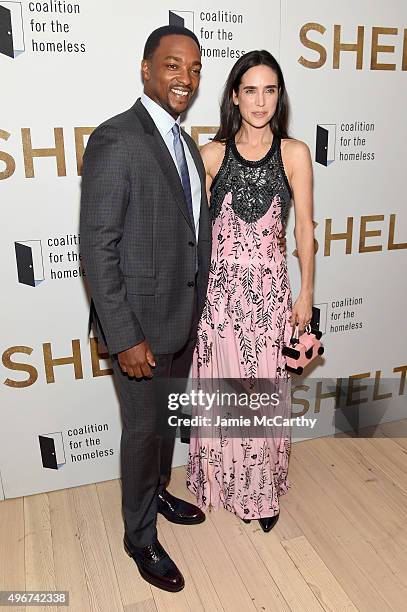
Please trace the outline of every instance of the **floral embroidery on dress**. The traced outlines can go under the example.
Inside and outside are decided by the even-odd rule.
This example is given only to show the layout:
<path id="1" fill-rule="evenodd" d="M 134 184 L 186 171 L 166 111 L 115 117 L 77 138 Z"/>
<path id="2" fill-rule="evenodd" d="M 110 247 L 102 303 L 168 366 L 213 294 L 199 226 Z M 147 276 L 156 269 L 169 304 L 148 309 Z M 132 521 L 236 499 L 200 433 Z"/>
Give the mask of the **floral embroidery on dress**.
<path id="1" fill-rule="evenodd" d="M 286 260 L 278 246 L 277 238 L 286 220 L 291 199 L 291 193 L 281 159 L 280 143 L 276 138 L 267 155 L 257 162 L 249 162 L 240 156 L 234 142 L 227 144 L 222 165 L 212 184 L 211 206 L 213 225 L 213 243 L 207 297 L 199 325 L 192 374 L 195 381 L 230 379 L 249 381 L 252 388 L 266 380 L 286 389 L 278 412 L 284 417 L 291 417 L 290 383 L 281 349 L 289 342 L 291 331 L 289 323 L 292 307 L 292 300 Z M 272 516 L 279 512 L 279 497 L 291 487 L 287 475 L 291 445 L 290 428 L 282 427 L 278 435 L 270 433 L 270 428 L 264 430 L 264 435 L 247 436 L 243 427 L 241 435 L 222 425 L 213 429 L 209 437 L 207 429 L 192 428 L 187 473 L 187 486 L 196 496 L 198 505 L 203 509 L 223 507 L 243 518 L 258 518 Z M 233 407 L 228 414 L 233 417 Z"/>

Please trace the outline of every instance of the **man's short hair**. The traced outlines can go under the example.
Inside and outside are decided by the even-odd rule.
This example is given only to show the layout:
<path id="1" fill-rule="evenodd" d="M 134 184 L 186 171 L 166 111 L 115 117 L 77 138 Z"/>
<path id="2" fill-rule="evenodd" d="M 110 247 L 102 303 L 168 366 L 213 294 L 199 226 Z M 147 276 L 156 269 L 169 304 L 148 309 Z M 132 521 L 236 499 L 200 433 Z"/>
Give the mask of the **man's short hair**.
<path id="1" fill-rule="evenodd" d="M 150 59 L 158 47 L 162 38 L 169 35 L 178 35 L 187 36 L 191 38 L 197 45 L 200 50 L 200 44 L 196 35 L 190 30 L 181 26 L 171 25 L 167 25 L 158 28 L 151 33 L 148 38 L 145 44 L 143 55 L 143 59 Z"/>

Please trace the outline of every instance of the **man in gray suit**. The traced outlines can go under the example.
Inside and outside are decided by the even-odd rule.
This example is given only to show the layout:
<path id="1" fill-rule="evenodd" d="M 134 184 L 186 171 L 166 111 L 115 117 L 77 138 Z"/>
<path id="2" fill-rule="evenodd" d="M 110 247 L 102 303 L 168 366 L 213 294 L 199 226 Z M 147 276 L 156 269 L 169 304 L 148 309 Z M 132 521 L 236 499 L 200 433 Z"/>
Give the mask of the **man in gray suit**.
<path id="1" fill-rule="evenodd" d="M 84 155 L 80 227 L 82 255 L 92 298 L 92 321 L 98 333 L 105 341 L 112 359 L 115 381 L 120 400 L 123 427 L 121 445 L 122 503 L 125 528 L 124 546 L 127 552 L 135 561 L 143 578 L 160 588 L 171 591 L 181 590 L 184 585 L 183 576 L 157 539 L 157 511 L 173 522 L 190 525 L 202 522 L 205 517 L 196 506 L 172 496 L 166 489 L 170 476 L 175 434 L 168 424 L 167 406 L 160 399 L 159 381 L 170 377 L 185 378 L 188 373 L 198 322 L 205 301 L 211 249 L 211 230 L 205 188 L 205 171 L 196 144 L 179 126 L 180 116 L 188 107 L 199 85 L 201 65 L 199 41 L 190 30 L 173 26 L 165 26 L 153 32 L 146 42 L 142 64 L 144 92 L 132 108 L 100 125 L 91 135 Z"/>

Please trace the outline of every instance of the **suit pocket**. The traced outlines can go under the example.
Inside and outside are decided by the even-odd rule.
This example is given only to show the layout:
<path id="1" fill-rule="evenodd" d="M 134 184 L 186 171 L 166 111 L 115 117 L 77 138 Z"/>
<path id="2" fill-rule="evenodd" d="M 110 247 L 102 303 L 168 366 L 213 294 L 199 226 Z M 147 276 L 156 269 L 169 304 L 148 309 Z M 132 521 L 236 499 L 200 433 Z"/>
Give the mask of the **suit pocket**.
<path id="1" fill-rule="evenodd" d="M 160 298 L 157 296 L 144 294 L 128 293 L 127 298 L 131 308 L 136 316 L 146 339 L 154 351 L 161 336 L 160 331 L 161 327 Z"/>
<path id="2" fill-rule="evenodd" d="M 138 295 L 155 295 L 157 285 L 157 281 L 154 277 L 132 276 L 126 276 L 124 277 L 126 288 L 128 293 Z"/>

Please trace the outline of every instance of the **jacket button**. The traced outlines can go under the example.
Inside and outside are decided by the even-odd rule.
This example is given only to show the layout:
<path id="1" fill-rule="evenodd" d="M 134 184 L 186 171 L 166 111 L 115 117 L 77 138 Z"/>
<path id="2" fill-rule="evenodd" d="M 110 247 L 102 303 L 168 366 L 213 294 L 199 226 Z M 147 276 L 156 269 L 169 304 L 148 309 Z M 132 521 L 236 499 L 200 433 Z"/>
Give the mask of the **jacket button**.
<path id="1" fill-rule="evenodd" d="M 195 284 L 194 281 L 188 281 L 187 286 L 190 287 L 194 287 Z"/>
<path id="2" fill-rule="evenodd" d="M 195 245 L 196 244 L 192 241 L 189 241 L 188 244 L 190 247 L 194 247 Z"/>

